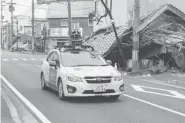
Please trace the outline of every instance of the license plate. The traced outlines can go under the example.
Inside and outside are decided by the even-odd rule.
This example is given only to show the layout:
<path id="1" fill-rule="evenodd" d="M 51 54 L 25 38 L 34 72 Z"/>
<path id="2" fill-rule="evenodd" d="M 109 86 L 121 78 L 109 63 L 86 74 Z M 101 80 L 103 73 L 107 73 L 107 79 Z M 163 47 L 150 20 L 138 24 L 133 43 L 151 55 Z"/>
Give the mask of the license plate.
<path id="1" fill-rule="evenodd" d="M 105 86 L 97 86 L 94 90 L 94 92 L 105 92 L 106 90 Z"/>

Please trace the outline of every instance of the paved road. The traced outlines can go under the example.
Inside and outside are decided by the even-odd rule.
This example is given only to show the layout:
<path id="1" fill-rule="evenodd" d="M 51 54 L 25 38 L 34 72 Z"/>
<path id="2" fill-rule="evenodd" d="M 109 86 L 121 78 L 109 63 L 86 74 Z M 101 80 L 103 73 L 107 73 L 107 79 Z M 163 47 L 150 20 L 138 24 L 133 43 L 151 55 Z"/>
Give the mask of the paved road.
<path id="1" fill-rule="evenodd" d="M 125 78 L 125 90 L 126 96 L 122 96 L 118 101 L 111 101 L 104 98 L 75 98 L 68 100 L 70 101 L 63 102 L 59 100 L 55 92 L 51 91 L 42 91 L 40 88 L 40 67 L 37 65 L 41 65 L 42 61 L 40 59 L 44 59 L 44 56 L 38 55 L 31 55 L 14 53 L 4 52 L 2 54 L 1 66 L 2 64 L 2 75 L 20 92 L 34 105 L 53 123 L 165 123 L 163 122 L 172 123 L 185 123 L 185 90 L 156 84 L 149 83 L 139 80 Z M 18 59 L 17 61 L 11 59 Z M 37 60 L 31 60 L 32 58 Z M 7 59 L 9 60 L 2 60 Z"/>
<path id="2" fill-rule="evenodd" d="M 1 122 L 4 123 L 13 123 L 12 117 L 11 117 L 9 109 L 4 99 L 1 97 Z"/>

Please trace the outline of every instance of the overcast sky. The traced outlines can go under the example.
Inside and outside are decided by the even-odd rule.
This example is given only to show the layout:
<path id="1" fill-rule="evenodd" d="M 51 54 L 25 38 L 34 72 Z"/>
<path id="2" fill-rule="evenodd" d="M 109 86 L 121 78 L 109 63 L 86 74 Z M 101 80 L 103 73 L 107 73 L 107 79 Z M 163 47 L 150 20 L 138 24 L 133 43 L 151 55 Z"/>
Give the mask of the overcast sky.
<path id="1" fill-rule="evenodd" d="M 32 0 L 14 0 L 12 1 L 17 4 L 14 5 L 15 9 L 14 13 L 15 17 L 16 15 L 20 15 L 31 16 L 32 8 L 31 10 Z M 47 7 L 46 5 L 37 5 L 35 4 L 35 17 L 38 18 L 42 18 L 46 17 Z M 6 6 L 4 8 L 4 13 L 3 11 L 5 18 L 5 20 L 10 20 L 10 15 L 11 15 L 9 11 L 8 4 L 6 4 Z M 7 3 L 8 3 L 12 0 L 5 0 L 6 2 Z M 35 3 L 36 3 L 37 0 L 35 0 Z"/>
<path id="2" fill-rule="evenodd" d="M 20 15 L 31 16 L 31 4 L 32 0 L 14 0 L 12 1 L 16 3 L 15 8 L 14 15 Z M 150 6 L 149 8 L 155 9 L 157 7 L 163 4 L 168 3 L 175 5 L 177 7 L 184 12 L 185 12 L 185 0 L 149 0 L 150 2 Z M 36 10 L 35 11 L 35 17 L 38 18 L 44 18 L 46 17 L 47 9 L 47 5 L 35 5 Z M 4 7 L 4 13 L 5 19 L 3 20 L 10 20 L 10 13 L 8 9 L 8 5 L 5 6 L 7 7 Z M 9 1 L 10 3 L 10 0 L 5 0 L 7 4 Z M 35 4 L 37 1 L 38 0 L 35 0 Z M 142 8 L 142 3 L 141 6 Z M 131 0 L 127 0 L 129 1 Z"/>

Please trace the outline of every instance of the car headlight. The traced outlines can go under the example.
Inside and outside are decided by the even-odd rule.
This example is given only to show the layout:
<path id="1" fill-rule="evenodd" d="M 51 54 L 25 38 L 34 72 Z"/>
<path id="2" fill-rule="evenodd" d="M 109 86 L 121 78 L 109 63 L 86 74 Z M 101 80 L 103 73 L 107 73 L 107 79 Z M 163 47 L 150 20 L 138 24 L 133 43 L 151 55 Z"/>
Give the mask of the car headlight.
<path id="1" fill-rule="evenodd" d="M 123 76 L 121 74 L 120 76 L 116 76 L 114 77 L 114 81 L 119 81 L 123 80 Z"/>
<path id="2" fill-rule="evenodd" d="M 67 77 L 68 81 L 75 82 L 82 82 L 82 79 L 80 77 L 76 77 L 72 75 L 67 74 Z"/>

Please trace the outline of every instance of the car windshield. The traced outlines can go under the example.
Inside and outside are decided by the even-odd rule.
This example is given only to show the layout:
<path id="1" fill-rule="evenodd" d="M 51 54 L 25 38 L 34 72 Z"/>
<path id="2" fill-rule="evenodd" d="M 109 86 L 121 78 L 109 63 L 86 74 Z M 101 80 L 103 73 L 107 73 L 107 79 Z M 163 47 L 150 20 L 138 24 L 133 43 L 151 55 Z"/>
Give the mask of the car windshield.
<path id="1" fill-rule="evenodd" d="M 76 53 L 68 52 L 64 52 L 62 53 L 61 54 L 61 60 L 63 65 L 66 66 L 70 67 L 81 66 L 106 66 L 108 65 L 104 59 L 100 56 L 91 54 L 92 53 L 86 52 L 74 52 Z"/>

